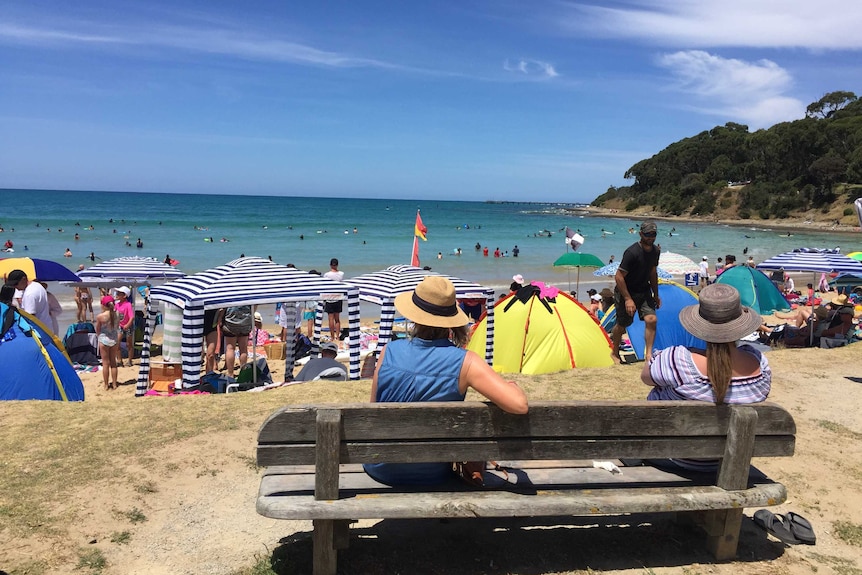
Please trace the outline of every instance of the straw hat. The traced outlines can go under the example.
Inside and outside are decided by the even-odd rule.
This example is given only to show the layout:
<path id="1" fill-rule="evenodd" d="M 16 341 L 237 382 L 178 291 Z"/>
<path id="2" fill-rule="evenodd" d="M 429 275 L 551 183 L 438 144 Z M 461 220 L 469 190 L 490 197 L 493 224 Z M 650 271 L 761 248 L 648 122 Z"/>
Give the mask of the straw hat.
<path id="1" fill-rule="evenodd" d="M 833 298 L 830 303 L 836 306 L 842 306 L 847 305 L 848 299 L 846 294 L 840 294 Z"/>
<path id="2" fill-rule="evenodd" d="M 261 313 L 260 312 L 255 312 L 254 315 L 254 321 L 263 323 L 261 322 L 263 321 Z"/>
<path id="3" fill-rule="evenodd" d="M 698 304 L 683 308 L 679 315 L 680 322 L 689 333 L 707 342 L 714 343 L 729 343 L 755 331 L 762 322 L 761 316 L 751 308 L 741 305 L 739 292 L 728 284 L 712 284 L 705 287 L 700 291 Z"/>
<path id="4" fill-rule="evenodd" d="M 394 303 L 398 312 L 408 319 L 418 324 L 435 327 L 453 328 L 467 325 L 469 321 L 467 316 L 457 305 L 454 285 L 447 279 L 441 276 L 426 276 L 416 287 L 414 291 L 400 294 L 395 299 Z"/>

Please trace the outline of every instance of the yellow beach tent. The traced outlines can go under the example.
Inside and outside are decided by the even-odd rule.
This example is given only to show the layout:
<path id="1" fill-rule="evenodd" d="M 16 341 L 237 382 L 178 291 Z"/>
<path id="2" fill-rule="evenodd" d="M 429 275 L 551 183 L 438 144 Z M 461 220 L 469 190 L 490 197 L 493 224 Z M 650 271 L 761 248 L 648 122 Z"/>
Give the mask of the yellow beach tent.
<path id="1" fill-rule="evenodd" d="M 610 340 L 605 332 L 583 306 L 566 293 L 540 282 L 535 282 L 496 302 L 494 307 L 493 368 L 500 373 L 542 374 L 583 367 L 604 367 L 612 365 Z M 474 328 L 468 348 L 484 357 L 487 318 L 483 316 Z"/>

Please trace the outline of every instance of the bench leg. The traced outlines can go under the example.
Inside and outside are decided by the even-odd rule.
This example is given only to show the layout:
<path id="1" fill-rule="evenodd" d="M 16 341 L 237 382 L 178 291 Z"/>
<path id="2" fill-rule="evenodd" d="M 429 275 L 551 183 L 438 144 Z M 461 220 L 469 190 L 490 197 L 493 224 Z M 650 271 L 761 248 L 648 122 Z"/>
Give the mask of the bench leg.
<path id="1" fill-rule="evenodd" d="M 703 526 L 707 534 L 707 548 L 718 561 L 733 560 L 736 556 L 743 513 L 743 509 L 729 509 L 706 512 L 703 517 Z"/>
<path id="2" fill-rule="evenodd" d="M 313 520 L 313 575 L 336 575 L 337 563 L 337 551 L 335 547 L 335 524 L 340 523 L 333 520 Z"/>

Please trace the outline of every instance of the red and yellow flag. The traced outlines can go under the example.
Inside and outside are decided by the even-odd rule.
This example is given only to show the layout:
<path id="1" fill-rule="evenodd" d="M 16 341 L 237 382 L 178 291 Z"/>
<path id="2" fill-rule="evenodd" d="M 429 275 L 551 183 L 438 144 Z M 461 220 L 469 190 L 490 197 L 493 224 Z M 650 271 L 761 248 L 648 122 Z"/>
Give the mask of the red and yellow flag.
<path id="1" fill-rule="evenodd" d="M 417 209 L 417 213 L 415 225 L 415 236 L 420 237 L 423 241 L 427 241 L 426 235 L 427 233 L 427 228 L 422 222 L 419 211 Z"/>

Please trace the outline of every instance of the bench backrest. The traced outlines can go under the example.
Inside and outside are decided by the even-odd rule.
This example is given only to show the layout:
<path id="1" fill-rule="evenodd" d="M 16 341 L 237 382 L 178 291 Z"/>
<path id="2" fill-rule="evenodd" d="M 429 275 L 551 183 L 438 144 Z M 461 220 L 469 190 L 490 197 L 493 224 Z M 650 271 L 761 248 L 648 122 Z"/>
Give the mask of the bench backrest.
<path id="1" fill-rule="evenodd" d="M 509 415 L 491 404 L 476 402 L 328 404 L 284 407 L 272 414 L 260 428 L 256 458 L 260 466 L 355 463 L 459 461 L 464 460 L 533 460 L 643 458 L 729 458 L 727 435 L 744 437 L 749 454 L 743 457 L 791 456 L 795 446 L 795 424 L 790 414 L 779 405 L 768 403 L 731 406 L 689 401 L 622 402 L 532 401 L 528 415 Z"/>

